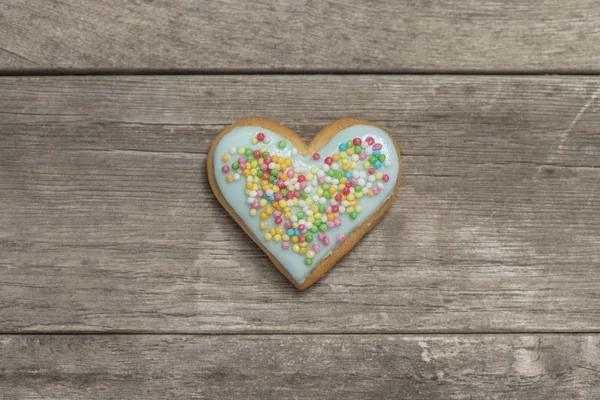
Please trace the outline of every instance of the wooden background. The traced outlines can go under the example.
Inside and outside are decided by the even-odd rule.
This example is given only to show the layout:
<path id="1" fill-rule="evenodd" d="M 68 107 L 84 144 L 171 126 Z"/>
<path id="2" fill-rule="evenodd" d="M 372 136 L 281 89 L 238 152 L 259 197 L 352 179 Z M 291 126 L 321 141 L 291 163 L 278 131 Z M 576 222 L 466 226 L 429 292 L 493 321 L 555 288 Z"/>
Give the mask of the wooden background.
<path id="1" fill-rule="evenodd" d="M 600 399 L 600 4 L 597 0 L 411 1 L 72 0 L 0 1 L 0 399 L 242 398 L 247 399 Z M 404 176 L 399 198 L 382 222 L 322 280 L 303 293 L 295 290 L 213 199 L 203 167 L 212 138 L 228 124 L 248 116 L 273 119 L 295 130 L 307 140 L 332 119 L 357 116 L 378 123 L 394 136 L 402 150 Z"/>

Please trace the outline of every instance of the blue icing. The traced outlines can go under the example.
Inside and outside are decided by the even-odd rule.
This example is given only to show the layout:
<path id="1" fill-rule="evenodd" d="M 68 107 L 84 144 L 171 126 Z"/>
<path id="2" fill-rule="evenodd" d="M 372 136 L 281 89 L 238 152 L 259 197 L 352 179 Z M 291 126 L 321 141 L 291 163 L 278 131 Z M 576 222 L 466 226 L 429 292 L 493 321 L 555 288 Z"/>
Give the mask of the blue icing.
<path id="1" fill-rule="evenodd" d="M 276 133 L 258 126 L 247 126 L 235 128 L 222 138 L 217 145 L 214 152 L 214 161 L 215 179 L 225 198 L 255 236 L 284 267 L 298 284 L 302 283 L 315 267 L 342 243 L 335 238 L 342 232 L 346 237 L 357 227 L 367 220 L 393 193 L 398 177 L 398 154 L 387 133 L 375 127 L 367 125 L 355 125 L 341 131 L 324 147 L 319 152 L 321 158 L 317 162 L 309 156 L 305 158 L 300 154 L 292 155 L 292 144 Z M 246 178 L 242 175 L 240 180 L 230 183 L 226 182 L 226 174 L 221 171 L 223 165 L 230 165 L 239 158 L 239 154 L 230 154 L 230 148 L 243 146 L 255 149 L 266 147 L 271 154 L 290 158 L 294 161 L 299 161 L 306 168 L 316 167 L 322 168 L 325 157 L 335 153 L 339 153 L 341 144 L 358 137 L 364 140 L 368 135 L 383 146 L 379 151 L 391 162 L 390 166 L 380 166 L 376 172 L 387 173 L 390 178 L 378 195 L 371 197 L 365 195 L 356 202 L 364 208 L 353 221 L 347 213 L 339 215 L 342 225 L 327 229 L 325 233 L 331 242 L 328 247 L 318 240 L 318 233 L 313 233 L 314 239 L 309 248 L 315 243 L 321 245 L 321 251 L 316 253 L 310 266 L 305 264 L 305 256 L 292 251 L 291 244 L 289 250 L 282 249 L 281 242 L 266 241 L 263 234 L 273 227 L 277 227 L 272 216 L 267 219 L 267 231 L 260 230 L 259 224 L 262 220 L 257 216 L 250 216 L 250 209 L 245 192 Z M 270 141 L 269 143 L 261 142 L 256 145 L 251 145 L 251 140 L 259 132 L 263 132 Z M 229 154 L 232 159 L 226 163 L 220 159 L 224 154 Z M 286 141 L 286 148 L 280 149 L 277 145 L 280 140 Z M 363 161 L 357 161 L 359 171 L 365 170 L 362 165 Z M 315 194 L 313 189 L 311 196 Z M 228 173 L 233 174 L 235 170 Z"/>

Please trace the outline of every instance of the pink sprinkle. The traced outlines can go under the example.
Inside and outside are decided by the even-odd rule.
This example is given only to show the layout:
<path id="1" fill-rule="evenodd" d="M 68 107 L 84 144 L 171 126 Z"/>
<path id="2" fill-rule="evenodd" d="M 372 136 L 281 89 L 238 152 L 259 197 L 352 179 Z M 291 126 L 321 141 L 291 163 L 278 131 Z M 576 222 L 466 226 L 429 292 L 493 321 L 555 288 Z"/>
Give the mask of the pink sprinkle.
<path id="1" fill-rule="evenodd" d="M 265 156 L 263 160 L 264 164 L 269 164 L 272 160 L 273 159 L 269 156 Z"/>
<path id="2" fill-rule="evenodd" d="M 238 160 L 239 164 L 245 164 L 247 160 L 246 157 L 242 157 L 244 156 L 240 157 L 239 158 Z"/>
<path id="3" fill-rule="evenodd" d="M 293 169 L 288 169 L 287 174 L 288 177 L 291 178 L 293 177 L 295 173 Z"/>
<path id="4" fill-rule="evenodd" d="M 274 214 L 275 217 L 280 217 L 282 214 L 283 213 L 279 210 L 274 210 L 273 214 Z"/>
<path id="5" fill-rule="evenodd" d="M 301 191 L 298 190 L 294 192 L 294 197 L 299 198 L 301 197 Z"/>
<path id="6" fill-rule="evenodd" d="M 276 216 L 274 220 L 277 225 L 281 224 L 282 222 L 282 218 L 280 216 Z"/>
<path id="7" fill-rule="evenodd" d="M 345 237 L 346 236 L 342 233 L 341 233 L 339 234 L 338 234 L 336 238 L 337 238 L 338 241 L 343 241 Z"/>
<path id="8" fill-rule="evenodd" d="M 230 169 L 231 168 L 227 165 L 224 165 L 221 170 L 222 170 L 223 173 L 228 173 Z"/>
<path id="9" fill-rule="evenodd" d="M 324 233 L 323 232 L 319 232 L 318 235 L 318 239 L 322 241 L 324 241 L 322 240 L 326 237 Z"/>
<path id="10" fill-rule="evenodd" d="M 323 240 L 323 244 L 326 246 L 328 246 L 330 243 L 330 239 L 327 237 L 326 236 Z"/>
<path id="11" fill-rule="evenodd" d="M 320 184 L 321 184 L 325 183 L 325 178 L 323 177 L 321 177 L 317 179 L 317 183 Z"/>
<path id="12" fill-rule="evenodd" d="M 330 206 L 326 206 L 325 208 L 325 212 L 328 214 L 332 212 L 332 207 Z"/>
<path id="13" fill-rule="evenodd" d="M 359 160 L 364 160 L 368 157 L 367 156 L 365 152 L 361 152 L 359 155 Z"/>
<path id="14" fill-rule="evenodd" d="M 280 200 L 284 197 L 283 196 L 280 192 L 278 192 L 274 193 L 274 195 L 275 199 L 279 201 Z"/>
<path id="15" fill-rule="evenodd" d="M 317 244 L 313 244 L 311 248 L 315 253 L 318 253 L 320 250 L 320 246 Z"/>
<path id="16" fill-rule="evenodd" d="M 339 218 L 335 218 L 334 221 L 333 220 L 335 226 L 341 226 L 342 222 Z"/>
<path id="17" fill-rule="evenodd" d="M 285 228 L 289 229 L 292 228 L 292 224 L 289 222 L 287 222 L 284 224 Z"/>
<path id="18" fill-rule="evenodd" d="M 301 182 L 300 184 L 300 188 L 303 189 L 305 189 L 307 187 L 307 183 L 305 182 Z"/>
<path id="19" fill-rule="evenodd" d="M 390 175 L 384 174 L 382 177 L 382 178 L 384 182 L 388 182 L 390 177 L 388 176 Z"/>
<path id="20" fill-rule="evenodd" d="M 372 167 L 368 169 L 368 173 L 372 175 L 375 174 L 376 170 L 375 172 L 375 168 Z"/>
<path id="21" fill-rule="evenodd" d="M 263 196 L 263 192 L 262 190 L 258 190 L 257 193 L 257 197 L 261 197 Z"/>
<path id="22" fill-rule="evenodd" d="M 378 144 L 380 143 L 373 145 L 373 150 L 380 150 L 382 148 L 382 144 Z"/>
<path id="23" fill-rule="evenodd" d="M 256 201 L 252 203 L 251 206 L 252 208 L 256 209 L 260 208 L 260 206 L 259 202 Z"/>
<path id="24" fill-rule="evenodd" d="M 350 181 L 352 185 L 356 185 L 358 183 L 358 179 L 353 177 Z"/>
<path id="25" fill-rule="evenodd" d="M 335 225 L 333 221 L 327 221 L 327 223 L 326 223 L 328 228 L 333 228 Z"/>
<path id="26" fill-rule="evenodd" d="M 298 226 L 298 230 L 300 231 L 304 231 L 305 229 L 305 225 L 303 224 L 299 224 Z"/>
<path id="27" fill-rule="evenodd" d="M 259 168 L 263 171 L 266 171 L 268 168 L 269 167 L 265 164 L 261 164 Z"/>
<path id="28" fill-rule="evenodd" d="M 282 244 L 282 248 L 286 250 L 289 249 L 289 242 L 283 242 Z"/>
<path id="29" fill-rule="evenodd" d="M 246 169 L 246 165 L 247 166 L 245 163 L 241 163 L 240 162 L 239 167 L 241 170 Z"/>
<path id="30" fill-rule="evenodd" d="M 367 143 L 367 144 L 372 145 L 373 145 L 374 141 L 374 138 L 369 136 L 370 137 L 368 137 L 365 139 Z"/>
<path id="31" fill-rule="evenodd" d="M 379 194 L 380 190 L 381 189 L 377 186 L 372 189 L 374 194 Z"/>

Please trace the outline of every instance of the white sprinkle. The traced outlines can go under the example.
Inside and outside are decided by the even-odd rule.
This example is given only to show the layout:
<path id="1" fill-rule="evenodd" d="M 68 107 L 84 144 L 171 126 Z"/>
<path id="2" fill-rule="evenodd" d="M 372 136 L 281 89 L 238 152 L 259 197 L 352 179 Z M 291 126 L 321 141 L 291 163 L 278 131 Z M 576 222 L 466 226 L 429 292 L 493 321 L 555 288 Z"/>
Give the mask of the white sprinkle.
<path id="1" fill-rule="evenodd" d="M 332 205 L 336 205 L 339 203 L 333 198 L 331 199 L 330 200 L 330 204 Z"/>
<path id="2" fill-rule="evenodd" d="M 371 148 L 369 148 L 365 150 L 365 152 L 368 156 L 372 155 L 373 151 L 373 149 Z"/>
<path id="3" fill-rule="evenodd" d="M 378 182 L 377 185 L 380 189 L 383 189 L 384 187 L 384 183 L 382 182 Z"/>
<path id="4" fill-rule="evenodd" d="M 306 204 L 304 200 L 299 200 L 298 202 L 298 206 L 300 207 L 304 207 Z"/>
<path id="5" fill-rule="evenodd" d="M 325 164 L 323 164 L 322 170 L 325 172 L 329 171 L 330 167 L 329 165 Z"/>
<path id="6" fill-rule="evenodd" d="M 384 165 L 389 167 L 391 165 L 391 161 L 388 159 L 387 158 L 384 162 Z"/>
<path id="7" fill-rule="evenodd" d="M 365 186 L 363 189 L 362 187 L 362 192 L 363 194 L 367 194 L 368 190 L 367 186 L 366 188 Z"/>
<path id="8" fill-rule="evenodd" d="M 312 191 L 312 187 L 308 186 L 303 190 L 307 193 L 313 192 Z"/>
<path id="9" fill-rule="evenodd" d="M 253 190 L 249 191 L 248 195 L 251 197 L 256 197 L 257 195 L 257 191 Z"/>
<path id="10" fill-rule="evenodd" d="M 295 178 L 291 178 L 290 182 L 292 183 L 290 184 L 296 184 L 298 182 L 298 178 L 294 177 Z"/>
<path id="11" fill-rule="evenodd" d="M 307 207 L 307 210 L 305 210 L 306 215 L 309 216 L 313 216 L 314 214 L 312 210 L 308 209 L 308 205 Z"/>
<path id="12" fill-rule="evenodd" d="M 334 185 L 339 185 L 339 180 L 335 178 L 333 179 L 332 179 L 331 183 Z"/>
<path id="13" fill-rule="evenodd" d="M 339 165 L 337 163 L 333 163 L 331 166 L 331 170 L 332 169 L 335 171 L 339 170 Z"/>
<path id="14" fill-rule="evenodd" d="M 358 184 L 362 186 L 364 186 L 366 182 L 364 178 L 360 178 L 359 180 L 358 178 Z"/>
<path id="15" fill-rule="evenodd" d="M 363 140 L 361 144 L 361 146 L 364 150 L 365 149 L 370 146 L 368 144 L 367 142 Z"/>
<path id="16" fill-rule="evenodd" d="M 253 178 L 252 176 L 248 176 L 247 178 L 247 182 L 253 183 L 251 182 L 253 182 Z"/>
<path id="17" fill-rule="evenodd" d="M 328 176 L 326 176 L 325 179 L 326 182 L 330 183 L 332 181 L 332 177 Z"/>
<path id="18" fill-rule="evenodd" d="M 368 179 L 370 182 L 374 182 L 376 179 L 374 175 L 369 175 Z"/>
<path id="19" fill-rule="evenodd" d="M 372 188 L 373 184 L 374 183 L 370 182 L 366 184 L 367 189 L 368 188 Z"/>
<path id="20" fill-rule="evenodd" d="M 252 197 L 248 197 L 247 200 L 248 204 L 249 204 L 253 203 L 256 199 Z"/>
<path id="21" fill-rule="evenodd" d="M 295 190 L 299 190 L 300 188 L 300 182 L 299 184 L 298 182 L 294 184 L 294 186 Z"/>
<path id="22" fill-rule="evenodd" d="M 266 136 L 265 137 L 263 141 L 264 143 L 269 144 L 271 141 L 270 137 Z"/>
<path id="23" fill-rule="evenodd" d="M 346 208 L 343 206 L 339 206 L 339 213 L 342 214 L 346 211 Z"/>
<path id="24" fill-rule="evenodd" d="M 320 197 L 319 199 L 319 203 L 323 205 L 324 204 L 325 204 L 327 200 L 323 197 Z"/>
<path id="25" fill-rule="evenodd" d="M 359 161 L 359 155 L 355 154 L 354 153 L 351 157 L 352 161 Z"/>
<path id="26" fill-rule="evenodd" d="M 294 215 L 292 215 L 290 219 L 292 222 L 298 222 L 298 217 Z"/>
<path id="27" fill-rule="evenodd" d="M 298 154 L 298 150 L 295 148 L 294 147 L 291 151 L 291 154 L 295 156 L 296 155 Z"/>
<path id="28" fill-rule="evenodd" d="M 304 224 L 304 225 L 306 224 L 306 220 L 302 219 L 299 219 L 298 222 L 298 224 Z"/>
<path id="29" fill-rule="evenodd" d="M 313 223 L 309 222 L 305 222 L 307 223 L 305 225 L 306 229 L 311 229 L 313 227 Z"/>
<path id="30" fill-rule="evenodd" d="M 327 217 L 326 216 L 322 216 L 321 219 L 322 222 L 327 222 Z"/>
<path id="31" fill-rule="evenodd" d="M 318 202 L 320 198 L 320 196 L 316 194 L 312 196 L 312 198 L 314 202 Z"/>
<path id="32" fill-rule="evenodd" d="M 237 181 L 240 179 L 240 175 L 239 173 L 235 173 L 233 176 L 234 180 Z"/>
<path id="33" fill-rule="evenodd" d="M 359 174 L 360 178 L 366 178 L 367 174 L 365 171 L 360 171 Z"/>
<path id="34" fill-rule="evenodd" d="M 341 206 L 348 207 L 350 203 L 349 202 L 348 200 L 343 200 L 341 204 L 343 205 Z"/>
<path id="35" fill-rule="evenodd" d="M 272 163 L 269 163 L 268 167 L 270 168 L 268 169 L 275 169 L 277 164 L 274 162 L 270 162 Z"/>
<path id="36" fill-rule="evenodd" d="M 265 192 L 266 195 L 268 196 L 272 196 L 274 193 L 272 189 L 267 189 Z"/>
<path id="37" fill-rule="evenodd" d="M 312 186 L 316 187 L 317 185 L 318 187 L 318 183 L 317 180 L 312 180 L 314 181 L 311 181 Z"/>
<path id="38" fill-rule="evenodd" d="M 229 153 L 233 155 L 234 154 L 236 154 L 237 150 L 235 146 L 234 146 L 229 149 Z"/>
<path id="39" fill-rule="evenodd" d="M 352 174 L 354 178 L 358 178 L 360 176 L 360 172 L 358 170 L 354 170 L 352 173 Z"/>
<path id="40" fill-rule="evenodd" d="M 288 207 L 289 206 L 291 207 L 294 206 L 294 201 L 291 199 L 287 200 Z"/>
<path id="41" fill-rule="evenodd" d="M 317 177 L 321 177 L 325 176 L 325 172 L 323 170 L 319 170 L 317 173 Z"/>

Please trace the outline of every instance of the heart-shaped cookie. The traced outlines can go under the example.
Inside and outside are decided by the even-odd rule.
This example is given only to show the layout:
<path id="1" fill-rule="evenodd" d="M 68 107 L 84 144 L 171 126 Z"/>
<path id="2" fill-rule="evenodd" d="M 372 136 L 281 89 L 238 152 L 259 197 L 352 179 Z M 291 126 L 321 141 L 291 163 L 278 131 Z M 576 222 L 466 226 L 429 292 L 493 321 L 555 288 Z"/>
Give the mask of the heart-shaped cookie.
<path id="1" fill-rule="evenodd" d="M 281 273 L 299 289 L 305 289 L 318 280 L 374 226 L 394 201 L 400 185 L 401 161 L 399 149 L 393 139 L 379 127 L 367 121 L 352 119 L 339 119 L 321 130 L 308 145 L 292 131 L 275 122 L 261 119 L 245 119 L 232 124 L 218 135 L 211 146 L 207 161 L 209 181 L 213 191 L 222 205 L 244 230 L 266 253 Z"/>

